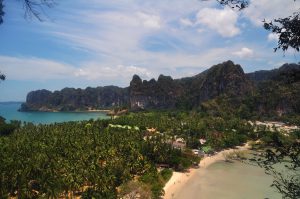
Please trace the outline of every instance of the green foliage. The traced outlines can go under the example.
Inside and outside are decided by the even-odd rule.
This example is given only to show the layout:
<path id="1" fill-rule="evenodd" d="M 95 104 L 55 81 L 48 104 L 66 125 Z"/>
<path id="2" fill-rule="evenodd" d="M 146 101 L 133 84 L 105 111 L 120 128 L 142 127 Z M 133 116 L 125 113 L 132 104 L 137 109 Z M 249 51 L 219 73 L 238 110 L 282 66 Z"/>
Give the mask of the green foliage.
<path id="1" fill-rule="evenodd" d="M 248 8 L 249 2 L 248 0 L 216 0 L 222 5 L 223 5 L 231 7 L 233 9 L 237 8 L 237 9 L 241 10 L 246 8 L 247 6 Z"/>
<path id="2" fill-rule="evenodd" d="M 278 43 L 276 48 L 274 48 L 275 53 L 278 49 L 282 49 L 283 51 L 287 51 L 289 47 L 294 49 L 299 52 L 300 46 L 299 40 L 300 30 L 299 32 L 300 26 L 300 13 L 298 12 L 297 12 L 292 15 L 284 18 L 279 18 L 274 20 L 274 22 L 268 22 L 264 21 L 264 27 L 265 29 L 274 33 L 278 35 L 279 37 Z"/>
<path id="3" fill-rule="evenodd" d="M 269 133 L 268 139 L 265 139 L 265 143 L 269 144 L 273 148 L 268 148 L 251 160 L 256 164 L 265 169 L 265 172 L 273 177 L 273 182 L 271 186 L 275 188 L 282 196 L 282 198 L 295 199 L 300 197 L 300 143 L 296 140 L 294 138 L 295 135 L 291 135 L 291 138 L 285 138 L 281 136 L 278 132 Z M 284 171 L 278 169 L 280 166 L 285 168 Z"/>
<path id="4" fill-rule="evenodd" d="M 60 91 L 56 91 L 52 92 L 44 89 L 42 90 L 33 91 L 28 93 L 26 103 L 22 104 L 21 109 L 22 111 L 39 110 L 43 110 L 46 106 L 46 110 L 67 111 L 81 111 L 91 109 L 99 109 L 114 108 L 127 107 L 128 105 L 127 99 L 128 99 L 128 88 L 121 88 L 114 86 L 106 86 L 104 87 L 100 87 L 94 88 L 88 87 L 84 89 L 65 88 Z"/>
<path id="5" fill-rule="evenodd" d="M 291 135 L 294 139 L 300 139 L 300 130 L 296 130 L 292 132 Z"/>
<path id="6" fill-rule="evenodd" d="M 295 124 L 299 124 L 300 102 L 300 91 L 299 93 L 300 85 L 299 79 L 300 69 L 293 69 L 291 65 L 291 69 L 278 69 L 283 72 L 274 71 L 277 73 L 270 79 L 261 81 L 256 84 L 252 94 L 244 95 L 240 99 L 224 95 L 215 98 L 202 103 L 201 106 L 201 110 L 213 117 L 221 117 L 225 119 L 229 119 L 238 116 L 242 119 L 261 120 L 276 120 L 287 121 Z"/>
<path id="7" fill-rule="evenodd" d="M 163 186 L 171 175 L 171 170 L 162 170 L 159 174 L 155 165 L 165 165 L 175 170 L 183 171 L 190 167 L 194 162 L 199 162 L 199 157 L 195 156 L 189 148 L 202 147 L 199 142 L 200 138 L 208 140 L 205 145 L 210 146 L 214 149 L 220 149 L 237 145 L 242 143 L 252 135 L 253 128 L 245 121 L 238 118 L 224 119 L 220 117 L 206 116 L 198 112 L 153 111 L 149 112 L 130 113 L 113 120 L 104 120 L 76 122 L 70 122 L 47 125 L 34 125 L 29 123 L 15 129 L 12 134 L 0 137 L 0 158 L 2 162 L 0 169 L 2 176 L 0 180 L 0 194 L 5 196 L 9 194 L 20 198 L 33 197 L 62 197 L 68 195 L 73 197 L 79 195 L 86 198 L 115 198 L 118 194 L 117 188 L 135 180 L 136 176 L 140 176 L 141 187 L 140 191 L 146 194 L 147 190 L 151 190 L 151 198 L 159 198 L 163 193 Z M 174 148 L 172 144 L 178 137 L 186 141 L 186 147 L 180 149 Z M 155 128 L 156 132 L 149 132 L 147 128 Z"/>
<path id="8" fill-rule="evenodd" d="M 157 199 L 158 199 L 164 194 L 164 190 L 163 189 L 165 181 L 163 179 L 160 173 L 158 173 L 156 169 L 153 169 L 141 176 L 139 180 L 144 183 L 150 186 L 151 188 L 152 194 L 152 198 Z"/>
<path id="9" fill-rule="evenodd" d="M 39 195 L 56 196 L 63 194 L 80 192 L 85 185 L 90 189 L 84 194 L 91 195 L 106 195 L 116 191 L 116 187 L 134 176 L 145 172 L 150 168 L 150 164 L 140 152 L 142 141 L 139 132 L 126 130 L 106 129 L 101 121 L 96 121 L 92 123 L 80 122 L 72 122 L 60 124 L 32 126 L 34 125 L 25 125 L 8 137 L 2 137 L 0 140 L 1 144 L 0 151 L 2 163 L 0 167 L 1 173 L 5 177 L 1 179 L 1 193 L 12 194 L 16 191 L 21 195 L 28 196 L 34 191 L 38 191 Z M 32 180 L 36 181 L 38 185 L 38 190 L 33 190 L 27 185 Z"/>
<path id="10" fill-rule="evenodd" d="M 68 194 L 74 195 L 82 193 L 84 197 L 110 196 L 114 197 L 117 187 L 130 180 L 137 175 L 141 175 L 145 184 L 150 183 L 153 194 L 156 198 L 163 193 L 162 188 L 165 181 L 158 173 L 153 172 L 154 164 L 167 164 L 176 169 L 185 169 L 192 164 L 193 157 L 177 149 L 173 148 L 169 142 L 173 135 L 183 135 L 187 132 L 189 136 L 201 136 L 189 129 L 197 129 L 198 123 L 194 121 L 190 121 L 187 114 L 174 114 L 172 118 L 168 117 L 169 113 L 164 112 L 160 113 L 153 112 L 151 113 L 140 113 L 121 117 L 110 122 L 131 127 L 131 124 L 149 126 L 164 130 L 164 134 L 157 134 L 148 139 L 144 140 L 144 131 L 133 128 L 109 128 L 109 120 L 78 122 L 69 122 L 60 124 L 42 125 L 25 124 L 17 129 L 10 135 L 0 137 L 0 158 L 2 162 L 0 169 L 3 176 L 0 181 L 1 195 L 13 195 L 17 192 L 18 197 L 32 197 L 35 193 L 39 196 L 56 197 Z M 152 183 L 158 178 L 159 184 Z M 32 186 L 29 186 L 30 182 L 34 182 Z M 181 125 L 179 119 L 184 121 Z"/>
<path id="11" fill-rule="evenodd" d="M 120 191 L 118 197 L 119 198 L 136 198 L 151 199 L 152 197 L 151 185 L 148 185 L 142 182 L 138 181 L 133 181 L 133 180 L 124 184 L 120 187 Z"/>
<path id="12" fill-rule="evenodd" d="M 173 171 L 170 169 L 163 169 L 160 173 L 164 181 L 166 182 L 172 177 Z"/>
<path id="13" fill-rule="evenodd" d="M 97 198 L 113 199 L 117 198 L 117 194 L 116 191 L 110 191 L 106 192 L 96 191 L 92 189 L 88 188 L 87 190 L 82 193 L 81 198 L 84 199 L 99 199 Z"/>
<path id="14" fill-rule="evenodd" d="M 0 116 L 0 136 L 5 136 L 9 135 L 13 133 L 15 129 L 19 128 L 21 126 L 21 122 L 17 121 L 11 121 L 10 123 L 6 123 L 4 118 Z"/>

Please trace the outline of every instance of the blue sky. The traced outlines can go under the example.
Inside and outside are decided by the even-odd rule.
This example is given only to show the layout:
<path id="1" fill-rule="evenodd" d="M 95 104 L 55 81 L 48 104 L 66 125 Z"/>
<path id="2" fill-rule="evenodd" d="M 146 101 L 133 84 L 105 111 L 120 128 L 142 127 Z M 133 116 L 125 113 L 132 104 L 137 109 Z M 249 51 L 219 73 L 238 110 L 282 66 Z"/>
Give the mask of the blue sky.
<path id="1" fill-rule="evenodd" d="M 44 22 L 40 22 L 34 19 L 24 19 L 24 10 L 19 0 L 5 0 L 5 13 L 4 22 L 0 27 L 0 70 L 7 76 L 6 80 L 0 84 L 0 101 L 24 101 L 29 91 L 39 89 L 59 90 L 65 87 L 84 88 L 88 86 L 102 86 L 107 85 L 128 86 L 133 74 L 139 74 L 143 79 L 157 78 L 159 74 L 170 75 L 175 78 L 189 76 L 197 74 L 213 65 L 230 59 L 243 66 L 245 72 L 279 67 L 282 63 L 300 62 L 300 55 L 292 50 L 285 53 L 280 52 L 274 53 L 273 49 L 276 45 L 277 37 L 264 30 L 262 26 L 262 20 L 288 16 L 300 7 L 299 1 L 287 0 L 273 0 L 271 5 L 269 0 L 252 0 L 249 8 L 241 12 L 235 11 L 227 7 L 222 7 L 213 0 L 204 1 L 194 0 L 94 0 L 60 0 L 52 9 L 45 9 Z"/>

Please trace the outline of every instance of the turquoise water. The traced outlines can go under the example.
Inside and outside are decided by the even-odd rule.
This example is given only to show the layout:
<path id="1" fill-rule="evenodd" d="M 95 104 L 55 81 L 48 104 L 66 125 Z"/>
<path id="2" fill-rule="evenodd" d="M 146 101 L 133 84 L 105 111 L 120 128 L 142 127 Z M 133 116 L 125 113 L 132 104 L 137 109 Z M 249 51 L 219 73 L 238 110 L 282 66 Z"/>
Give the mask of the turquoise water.
<path id="1" fill-rule="evenodd" d="M 19 120 L 23 122 L 31 122 L 35 124 L 46 124 L 58 122 L 75 121 L 79 121 L 93 119 L 105 119 L 109 117 L 103 112 L 19 112 L 18 110 L 22 104 L 17 102 L 12 102 L 14 103 L 0 103 L 0 116 L 6 118 L 6 121 L 15 120 Z"/>
<path id="2" fill-rule="evenodd" d="M 254 166 L 240 162 L 229 163 L 227 162 L 221 161 L 215 163 L 211 165 L 206 169 L 202 168 L 198 169 L 195 174 L 185 185 L 185 186 L 175 192 L 173 196 L 174 199 L 185 199 L 189 198 L 194 199 L 263 199 L 267 198 L 272 199 L 281 199 L 282 197 L 276 190 L 275 188 L 270 187 L 273 181 L 272 177 L 264 173 L 264 169 L 257 166 Z"/>

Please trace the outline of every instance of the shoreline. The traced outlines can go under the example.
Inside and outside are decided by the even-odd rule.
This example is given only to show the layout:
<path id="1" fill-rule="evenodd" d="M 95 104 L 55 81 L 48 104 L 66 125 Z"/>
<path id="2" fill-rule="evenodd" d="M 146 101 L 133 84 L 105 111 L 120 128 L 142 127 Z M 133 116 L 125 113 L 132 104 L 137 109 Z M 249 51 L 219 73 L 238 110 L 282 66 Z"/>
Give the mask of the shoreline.
<path id="1" fill-rule="evenodd" d="M 237 150 L 240 151 L 248 150 L 250 147 L 248 142 L 242 146 L 238 146 L 235 148 L 227 149 L 223 150 L 212 156 L 207 156 L 200 160 L 199 164 L 200 168 L 194 169 L 196 168 L 191 168 L 186 172 L 176 172 L 174 171 L 172 176 L 169 181 L 165 184 L 164 188 L 165 194 L 163 198 L 166 199 L 170 199 L 174 197 L 174 192 L 175 194 L 176 190 L 180 190 L 186 183 L 196 172 L 198 170 L 204 170 L 209 166 L 219 161 L 225 161 L 224 155 L 227 153 L 230 153 Z"/>
<path id="2" fill-rule="evenodd" d="M 46 112 L 51 113 L 97 113 L 97 112 L 101 113 L 99 112 L 104 113 L 108 113 L 112 110 L 104 109 L 92 109 L 92 110 L 72 111 L 66 111 L 50 110 L 35 110 L 27 111 L 23 111 L 17 110 L 20 112 L 44 112 L 48 113 Z"/>

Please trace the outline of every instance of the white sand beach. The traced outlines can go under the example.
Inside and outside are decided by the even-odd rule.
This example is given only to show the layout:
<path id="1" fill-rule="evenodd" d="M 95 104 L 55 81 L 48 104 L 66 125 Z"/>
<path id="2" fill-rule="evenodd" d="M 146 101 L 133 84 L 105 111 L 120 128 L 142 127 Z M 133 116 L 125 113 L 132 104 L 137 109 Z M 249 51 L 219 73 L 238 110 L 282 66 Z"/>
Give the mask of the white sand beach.
<path id="1" fill-rule="evenodd" d="M 236 150 L 245 150 L 249 149 L 249 145 L 247 142 L 245 145 L 237 147 L 238 148 L 233 149 L 229 149 L 221 151 L 214 155 L 205 157 L 201 160 L 199 164 L 200 168 L 196 169 L 189 169 L 189 171 L 184 173 L 178 172 L 173 172 L 173 174 L 171 178 L 166 184 L 164 188 L 165 193 L 164 198 L 165 199 L 172 199 L 174 196 L 175 192 L 183 187 L 196 172 L 198 170 L 203 170 L 215 162 L 225 160 L 224 156 L 226 153 L 230 153 Z"/>

